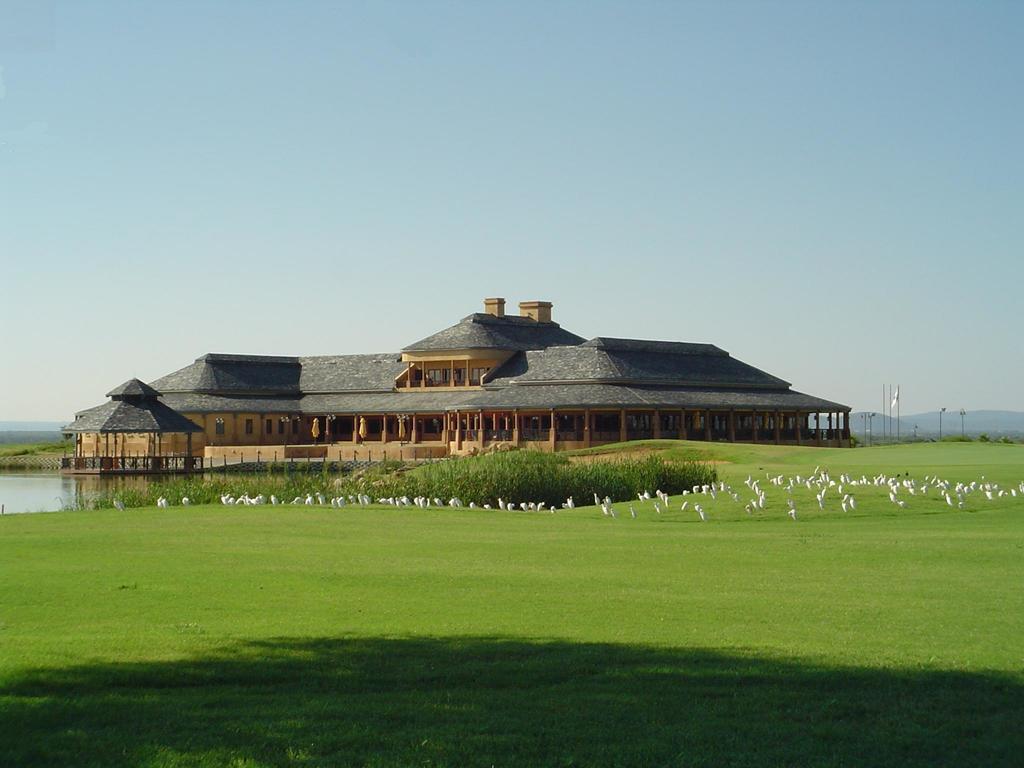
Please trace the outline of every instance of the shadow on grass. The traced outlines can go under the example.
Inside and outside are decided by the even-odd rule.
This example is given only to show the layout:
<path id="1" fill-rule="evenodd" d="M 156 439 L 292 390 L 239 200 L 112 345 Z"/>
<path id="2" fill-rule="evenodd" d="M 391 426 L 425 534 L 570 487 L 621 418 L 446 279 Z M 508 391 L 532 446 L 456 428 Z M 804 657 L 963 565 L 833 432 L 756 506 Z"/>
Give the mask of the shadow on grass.
<path id="1" fill-rule="evenodd" d="M 221 654 L 185 661 L 113 664 L 28 673 L 0 688 L 0 765 L 64 766 L 211 765 L 255 766 L 300 765 L 598 766 L 721 765 L 1019 765 L 1024 756 L 1024 684 L 1010 676 L 824 668 L 800 662 L 695 650 L 661 650 L 605 645 L 462 638 L 458 639 L 343 639 L 287 640 L 242 644 Z"/>

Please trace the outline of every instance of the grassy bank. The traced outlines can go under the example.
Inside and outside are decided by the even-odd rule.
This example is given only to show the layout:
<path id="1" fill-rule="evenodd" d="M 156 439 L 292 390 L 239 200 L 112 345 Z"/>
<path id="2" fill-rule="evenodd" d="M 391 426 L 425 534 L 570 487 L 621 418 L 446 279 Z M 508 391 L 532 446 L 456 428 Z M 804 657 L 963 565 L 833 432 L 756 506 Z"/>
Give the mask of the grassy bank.
<path id="1" fill-rule="evenodd" d="M 781 492 L 771 492 L 767 509 L 749 517 L 721 493 L 706 524 L 678 508 L 610 519 L 593 508 L 549 514 L 379 508 L 200 507 L 18 516 L 0 519 L 0 764 L 58 766 L 553 765 L 1017 765 L 1022 748 L 1024 596 L 1024 497 L 972 500 L 963 513 L 927 497 L 897 511 L 882 489 L 864 488 L 855 515 L 832 508 L 789 521 Z M 1012 446 L 950 446 L 864 451 L 739 450 L 721 456 L 720 473 L 739 484 L 751 470 L 809 473 L 824 457 L 834 470 L 987 477 L 1004 482 L 1024 480 L 1024 452 Z M 795 495 L 801 507 L 812 502 L 808 491 Z"/>
<path id="2" fill-rule="evenodd" d="M 320 494 L 329 497 L 368 494 L 374 499 L 424 496 L 446 501 L 455 496 L 467 504 L 498 506 L 499 499 L 559 506 L 572 496 L 578 504 L 584 504 L 596 494 L 618 501 L 633 498 L 638 491 L 660 489 L 673 494 L 716 479 L 712 466 L 692 461 L 668 460 L 653 456 L 600 464 L 575 464 L 562 456 L 530 451 L 515 451 L 439 462 L 413 467 L 392 463 L 352 473 L 340 474 L 301 471 L 235 474 L 187 478 L 176 477 L 142 487 L 113 489 L 89 500 L 94 508 L 112 507 L 116 499 L 131 507 L 153 505 L 161 495 L 176 503 L 186 496 L 194 503 L 216 503 L 223 495 L 276 496 L 283 500 Z"/>
<path id="3" fill-rule="evenodd" d="M 23 456 L 52 455 L 62 455 L 66 450 L 70 450 L 70 444 L 62 441 L 49 442 L 23 443 L 0 444 L 0 459 Z"/>

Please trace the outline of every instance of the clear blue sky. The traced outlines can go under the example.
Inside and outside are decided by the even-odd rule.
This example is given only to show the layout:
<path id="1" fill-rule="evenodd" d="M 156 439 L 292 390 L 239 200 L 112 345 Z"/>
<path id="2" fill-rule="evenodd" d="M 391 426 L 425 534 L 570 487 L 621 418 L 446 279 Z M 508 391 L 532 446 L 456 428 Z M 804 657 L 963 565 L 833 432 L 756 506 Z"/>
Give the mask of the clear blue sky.
<path id="1" fill-rule="evenodd" d="M 903 384 L 905 413 L 945 407 L 1023 409 L 1024 253 L 1024 3 L 342 2 L 5 3 L 0 4 L 0 419 L 66 419 L 130 376 L 153 379 L 209 352 L 332 354 L 395 350 L 480 308 L 483 296 L 552 300 L 556 320 L 579 334 L 712 342 L 808 391 L 859 408 L 879 409 L 882 381 Z"/>

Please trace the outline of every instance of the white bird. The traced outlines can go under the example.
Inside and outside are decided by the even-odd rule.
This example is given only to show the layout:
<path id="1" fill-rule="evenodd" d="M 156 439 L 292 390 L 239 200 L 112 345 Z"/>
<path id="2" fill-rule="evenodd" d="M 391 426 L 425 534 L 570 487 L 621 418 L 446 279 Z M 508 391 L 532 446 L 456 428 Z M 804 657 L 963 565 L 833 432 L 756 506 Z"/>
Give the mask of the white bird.
<path id="1" fill-rule="evenodd" d="M 795 508 L 791 508 L 788 513 L 790 518 L 794 521 L 798 520 L 797 519 L 797 513 Z"/>
<path id="2" fill-rule="evenodd" d="M 694 504 L 694 508 L 697 512 L 702 522 L 706 521 L 707 517 L 702 506 L 699 504 Z"/>
<path id="3" fill-rule="evenodd" d="M 190 499 L 186 496 L 187 497 L 183 497 L 181 502 L 183 506 L 189 506 L 190 504 Z"/>
<path id="4" fill-rule="evenodd" d="M 120 511 L 124 511 L 125 507 L 124 503 L 120 499 L 115 499 L 113 503 L 115 508 Z"/>
<path id="5" fill-rule="evenodd" d="M 635 519 L 637 518 L 637 514 L 633 506 L 631 504 L 629 507 L 630 513 L 632 518 Z"/>

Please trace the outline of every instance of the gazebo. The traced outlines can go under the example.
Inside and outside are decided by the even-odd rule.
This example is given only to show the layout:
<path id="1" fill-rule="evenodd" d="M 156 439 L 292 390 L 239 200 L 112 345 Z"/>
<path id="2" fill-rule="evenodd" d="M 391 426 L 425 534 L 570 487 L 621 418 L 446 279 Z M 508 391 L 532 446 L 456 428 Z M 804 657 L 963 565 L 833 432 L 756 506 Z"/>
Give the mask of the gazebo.
<path id="1" fill-rule="evenodd" d="M 64 432 L 75 436 L 75 455 L 63 458 L 62 471 L 70 473 L 115 474 L 138 473 L 190 472 L 202 469 L 202 457 L 193 455 L 192 435 L 203 430 L 180 413 L 160 401 L 158 391 L 138 379 L 131 379 L 107 393 L 111 401 L 76 414 L 75 421 L 63 428 Z"/>

